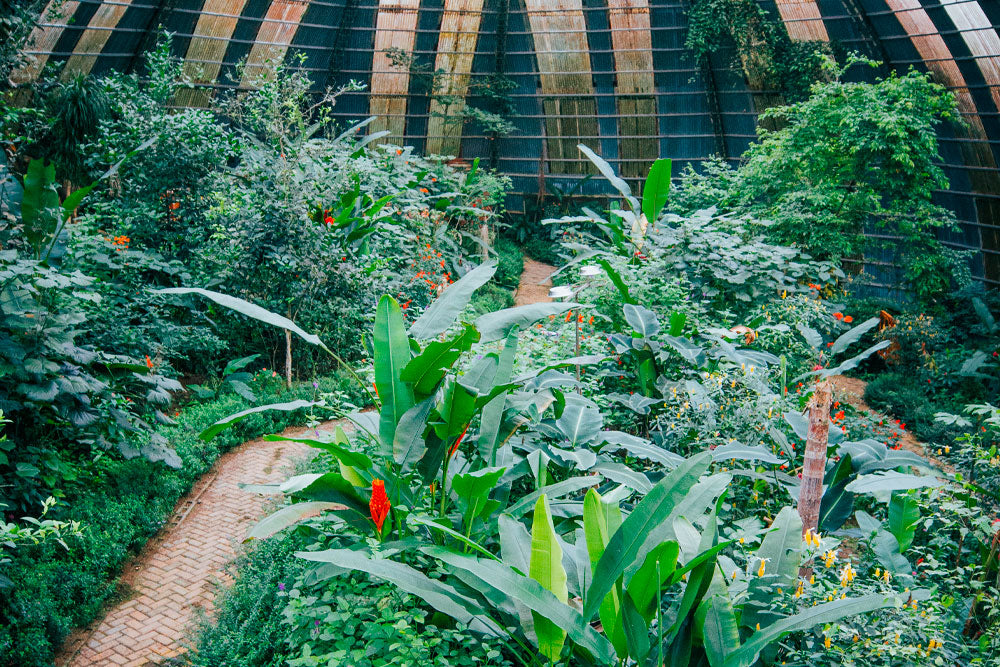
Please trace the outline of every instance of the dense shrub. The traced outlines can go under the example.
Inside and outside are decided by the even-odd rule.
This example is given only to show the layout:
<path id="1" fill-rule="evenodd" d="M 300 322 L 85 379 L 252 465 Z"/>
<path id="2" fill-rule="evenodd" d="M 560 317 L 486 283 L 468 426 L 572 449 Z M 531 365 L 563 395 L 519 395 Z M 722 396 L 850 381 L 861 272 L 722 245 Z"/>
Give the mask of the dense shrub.
<path id="1" fill-rule="evenodd" d="M 79 520 L 85 526 L 81 536 L 68 541 L 68 550 L 55 543 L 20 548 L 5 573 L 17 584 L 0 599 L 0 664 L 4 667 L 41 667 L 50 663 L 53 655 L 70 631 L 95 619 L 116 593 L 115 577 L 127 558 L 163 525 L 175 503 L 223 452 L 251 438 L 282 430 L 285 426 L 304 421 L 304 412 L 276 412 L 255 414 L 206 443 L 197 437 L 200 432 L 215 421 L 245 408 L 245 401 L 231 393 L 207 404 L 193 405 L 181 412 L 176 426 L 158 428 L 184 461 L 177 471 L 141 458 L 123 460 L 108 455 L 79 465 L 75 482 L 65 484 L 63 501 L 53 512 L 56 518 Z M 319 391 L 355 391 L 343 376 L 319 380 L 319 389 L 306 384 L 270 397 L 280 400 L 311 399 Z"/>

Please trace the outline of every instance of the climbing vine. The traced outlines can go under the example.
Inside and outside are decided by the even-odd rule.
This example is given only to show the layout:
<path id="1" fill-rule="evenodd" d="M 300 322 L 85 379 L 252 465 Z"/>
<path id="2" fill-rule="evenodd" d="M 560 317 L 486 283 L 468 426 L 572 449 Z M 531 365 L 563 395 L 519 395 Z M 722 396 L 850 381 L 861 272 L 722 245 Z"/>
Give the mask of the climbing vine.
<path id="1" fill-rule="evenodd" d="M 694 0 L 688 13 L 690 27 L 685 45 L 699 58 L 706 58 L 729 47 L 734 50 L 733 59 L 742 69 L 752 89 L 780 92 L 790 101 L 807 97 L 810 85 L 824 77 L 823 63 L 832 55 L 832 48 L 828 43 L 792 41 L 782 23 L 753 0 Z"/>

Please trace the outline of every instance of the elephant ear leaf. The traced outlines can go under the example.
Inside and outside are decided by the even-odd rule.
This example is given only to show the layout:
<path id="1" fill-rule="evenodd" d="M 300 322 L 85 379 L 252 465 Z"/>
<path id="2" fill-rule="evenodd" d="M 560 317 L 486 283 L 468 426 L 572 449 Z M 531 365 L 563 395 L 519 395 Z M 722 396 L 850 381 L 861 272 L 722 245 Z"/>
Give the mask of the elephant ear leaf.
<path id="1" fill-rule="evenodd" d="M 567 575 L 562 562 L 562 550 L 557 537 L 544 493 L 536 503 L 533 520 L 529 576 L 554 595 L 561 603 L 566 603 L 568 599 Z M 533 611 L 534 624 L 540 652 L 553 663 L 558 662 L 567 633 L 543 615 Z"/>
<path id="2" fill-rule="evenodd" d="M 854 327 L 843 334 L 835 340 L 829 350 L 829 354 L 832 356 L 844 351 L 849 347 L 862 338 L 863 335 L 879 324 L 880 318 L 874 317 Z"/>

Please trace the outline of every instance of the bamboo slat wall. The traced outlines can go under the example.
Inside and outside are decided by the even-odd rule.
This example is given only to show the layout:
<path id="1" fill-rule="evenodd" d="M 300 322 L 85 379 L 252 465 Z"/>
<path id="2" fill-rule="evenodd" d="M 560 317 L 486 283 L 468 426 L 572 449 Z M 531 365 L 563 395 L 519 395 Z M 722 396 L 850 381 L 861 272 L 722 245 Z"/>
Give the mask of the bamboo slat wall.
<path id="1" fill-rule="evenodd" d="M 615 62 L 617 102 L 617 108 L 620 115 L 620 154 L 622 174 L 627 177 L 640 177 L 648 171 L 649 166 L 659 155 L 659 145 L 644 139 L 657 133 L 656 101 L 654 95 L 654 73 L 650 13 L 647 0 L 609 0 L 608 15 Z"/>
<path id="2" fill-rule="evenodd" d="M 547 141 L 546 145 L 549 171 L 554 174 L 587 173 L 587 166 L 578 160 L 579 153 L 577 146 L 580 142 L 596 147 L 595 139 L 598 135 L 597 112 L 591 73 L 587 28 L 581 0 L 526 0 L 525 4 L 535 46 L 538 68 Z"/>
<path id="3" fill-rule="evenodd" d="M 407 101 L 409 89 L 410 73 L 405 64 L 394 64 L 389 51 L 395 51 L 405 58 L 413 55 L 419 4 L 419 0 L 379 0 L 375 37 L 375 48 L 372 65 L 371 84 L 370 113 L 380 118 L 371 125 L 376 130 L 390 130 L 392 134 L 389 140 L 400 143 L 405 130 Z"/>
<path id="4" fill-rule="evenodd" d="M 418 150 L 482 158 L 514 179 L 513 211 L 552 184 L 568 189 L 591 169 L 575 146 L 585 142 L 629 178 L 637 181 L 655 156 L 673 157 L 679 165 L 698 165 L 716 151 L 736 159 L 755 137 L 754 124 L 759 111 L 783 101 L 768 73 L 765 50 L 753 51 L 764 33 L 754 25 L 741 37 L 750 50 L 738 52 L 735 62 L 720 55 L 703 67 L 684 51 L 689 0 L 143 0 L 52 0 L 28 41 L 26 65 L 11 75 L 12 84 L 30 83 L 49 69 L 64 79 L 78 72 L 105 73 L 114 68 L 143 72 L 142 53 L 156 41 L 153 33 L 161 26 L 174 34 L 175 53 L 185 59 L 184 71 L 199 87 L 179 92 L 174 102 L 180 106 L 207 106 L 217 89 L 253 85 L 271 59 L 300 67 L 293 53 L 307 56 L 302 69 L 314 79 L 317 91 L 356 80 L 367 84 L 367 90 L 345 94 L 332 111 L 347 123 L 373 113 L 381 117 L 370 129 L 389 129 L 398 143 L 416 146 Z M 924 68 L 956 95 L 965 128 L 949 128 L 940 135 L 944 167 L 954 189 L 939 194 L 963 220 L 962 236 L 948 236 L 949 243 L 981 251 L 973 271 L 989 284 L 1000 285 L 1000 7 L 998 0 L 756 0 L 781 19 L 792 40 L 833 42 L 884 60 L 891 69 Z M 462 115 L 467 105 L 483 108 L 486 78 L 499 71 L 516 85 L 508 94 L 515 131 L 491 142 L 478 126 L 447 118 Z M 391 65 L 390 48 L 438 73 L 434 76 Z M 245 58 L 247 65 L 242 80 L 233 80 L 234 65 Z M 601 183 L 595 178 L 584 187 L 583 194 L 597 194 Z M 30 86 L 13 96 L 15 102 L 29 99 Z M 426 78 L 437 81 L 437 90 L 427 91 Z"/>
<path id="5" fill-rule="evenodd" d="M 210 84 L 216 80 L 220 71 L 230 38 L 232 37 L 247 0 L 206 0 L 202 14 L 200 14 L 185 56 L 184 73 L 194 84 Z M 175 102 L 178 106 L 199 107 L 207 107 L 211 98 L 211 92 L 200 88 L 188 88 L 178 91 Z"/>
<path id="6" fill-rule="evenodd" d="M 461 152 L 461 141 L 463 126 L 463 115 L 479 33 L 484 0 L 445 0 L 441 22 L 434 71 L 441 73 L 436 77 L 434 95 L 430 102 L 430 117 L 428 121 L 427 153 L 459 156 Z"/>
<path id="7" fill-rule="evenodd" d="M 791 39 L 798 41 L 815 41 L 830 42 L 829 35 L 823 22 L 820 10 L 816 0 L 775 0 L 778 10 Z"/>
<path id="8" fill-rule="evenodd" d="M 30 35 L 26 52 L 26 64 L 11 74 L 11 81 L 17 84 L 27 83 L 38 78 L 49 59 L 50 54 L 54 51 L 57 42 L 62 34 L 68 20 L 72 17 L 80 3 L 74 0 L 63 2 L 59 0 L 50 0 L 41 13 L 39 23 Z"/>
<path id="9" fill-rule="evenodd" d="M 297 31 L 308 4 L 305 0 L 273 0 L 260 27 L 255 41 L 246 59 L 241 86 L 250 87 L 262 77 L 266 77 L 271 70 L 267 63 L 282 62 Z"/>
<path id="10" fill-rule="evenodd" d="M 115 4 L 104 4 L 100 6 L 77 43 L 62 72 L 62 76 L 64 80 L 78 74 L 89 74 L 116 27 L 126 12 L 132 0 L 121 0 Z"/>

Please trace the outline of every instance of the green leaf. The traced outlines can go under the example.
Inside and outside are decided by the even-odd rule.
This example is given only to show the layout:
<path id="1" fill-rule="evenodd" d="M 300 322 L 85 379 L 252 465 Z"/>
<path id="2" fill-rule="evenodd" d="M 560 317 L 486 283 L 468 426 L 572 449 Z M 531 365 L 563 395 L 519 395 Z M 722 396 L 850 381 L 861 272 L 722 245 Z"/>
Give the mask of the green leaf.
<path id="1" fill-rule="evenodd" d="M 672 540 L 661 543 L 647 554 L 644 561 L 629 581 L 628 590 L 634 602 L 639 613 L 649 622 L 655 614 L 657 598 L 657 594 L 661 587 L 673 577 L 680 551 L 679 544 Z"/>
<path id="2" fill-rule="evenodd" d="M 803 631 L 820 624 L 834 623 L 844 618 L 898 605 L 897 599 L 879 594 L 872 594 L 856 598 L 840 599 L 815 606 L 797 614 L 782 619 L 751 635 L 743 646 L 726 660 L 725 667 L 748 667 L 755 662 L 761 651 L 767 646 L 790 632 Z"/>
<path id="3" fill-rule="evenodd" d="M 625 304 L 623 307 L 624 316 L 626 321 L 636 333 L 645 338 L 653 337 L 659 330 L 659 323 L 658 318 L 655 312 L 642 306 L 630 304 Z"/>
<path id="4" fill-rule="evenodd" d="M 669 517 L 672 510 L 692 488 L 711 463 L 711 454 L 706 452 L 690 458 L 668 474 L 646 495 L 612 537 L 594 570 L 594 576 L 584 604 L 583 615 L 586 620 L 592 619 L 602 601 L 625 570 L 635 559 L 650 533 Z"/>
<path id="5" fill-rule="evenodd" d="M 559 544 L 547 505 L 544 493 L 536 503 L 533 518 L 529 576 L 557 598 L 561 602 L 565 604 L 568 598 L 567 575 L 562 562 L 562 549 Z M 534 624 L 540 652 L 552 662 L 558 661 L 567 633 L 538 612 L 532 611 Z"/>
<path id="6" fill-rule="evenodd" d="M 622 523 L 622 513 L 617 504 L 604 502 L 599 493 L 593 488 L 586 493 L 583 510 L 584 532 L 592 571 L 600 559 L 612 535 L 618 530 Z M 620 578 L 603 600 L 599 610 L 599 615 L 606 634 L 611 641 L 619 657 L 624 657 L 627 653 L 627 646 L 624 634 L 623 619 L 621 615 L 621 604 L 622 586 Z"/>
<path id="7" fill-rule="evenodd" d="M 515 326 L 522 329 L 540 319 L 555 315 L 559 315 L 573 309 L 581 307 L 579 303 L 565 303 L 549 302 L 547 303 L 536 303 L 505 309 L 482 315 L 477 319 L 475 324 L 481 335 L 481 342 L 489 342 L 506 337 Z"/>
<path id="8" fill-rule="evenodd" d="M 468 555 L 462 555 L 446 548 L 435 546 L 426 546 L 421 548 L 424 553 L 445 563 L 450 566 L 473 574 L 478 581 L 474 583 L 488 586 L 523 604 L 567 633 L 568 637 L 580 647 L 602 663 L 609 663 L 615 660 L 614 650 L 609 642 L 584 620 L 576 609 L 562 602 L 535 580 L 517 573 L 505 564 Z"/>
<path id="9" fill-rule="evenodd" d="M 424 434 L 428 426 L 427 421 L 431 410 L 434 406 L 433 397 L 429 397 L 413 406 L 403 414 L 396 428 L 392 445 L 394 461 L 405 471 L 413 464 L 421 459 L 427 449 Z"/>
<path id="10" fill-rule="evenodd" d="M 791 588 L 797 578 L 802 540 L 802 522 L 796 510 L 789 506 L 782 508 L 775 518 L 750 563 L 751 570 L 758 569 L 762 560 L 765 564 L 765 575 L 751 578 L 748 587 L 748 598 L 754 602 L 745 606 L 741 620 L 742 626 L 754 628 L 758 622 L 762 627 L 774 622 L 779 615 L 771 609 L 770 601 L 775 595 L 774 589 L 778 587 Z"/>
<path id="11" fill-rule="evenodd" d="M 604 431 L 600 434 L 606 444 L 601 451 L 625 451 L 633 457 L 646 459 L 672 469 L 684 461 L 683 457 L 637 436 L 628 433 L 617 431 Z"/>
<path id="12" fill-rule="evenodd" d="M 490 400 L 483 409 L 481 414 L 480 431 L 477 443 L 480 456 L 491 465 L 495 464 L 496 449 L 499 443 L 499 435 L 506 401 L 507 391 Z M 507 383 L 511 380 L 518 342 L 518 329 L 513 329 L 509 334 L 499 357 L 497 372 L 494 379 L 494 384 L 502 385 Z"/>
<path id="13" fill-rule="evenodd" d="M 205 297 L 225 307 L 257 320 L 279 328 L 291 331 L 309 343 L 327 349 L 317 335 L 307 333 L 290 320 L 239 298 L 200 288 L 165 288 L 152 291 L 156 293 L 184 295 L 195 294 Z"/>
<path id="14" fill-rule="evenodd" d="M 199 438 L 204 441 L 209 441 L 219 433 L 229 428 L 252 414 L 269 411 L 292 411 L 319 405 L 317 402 L 302 400 L 296 400 L 296 401 L 258 406 L 239 412 L 219 420 L 199 434 Z"/>
<path id="15" fill-rule="evenodd" d="M 295 524 L 305 519 L 320 515 L 323 512 L 328 510 L 347 509 L 342 504 L 328 502 L 312 501 L 291 504 L 273 513 L 256 523 L 248 532 L 247 539 L 263 539 L 271 536 L 290 526 Z"/>
<path id="16" fill-rule="evenodd" d="M 856 510 L 855 515 L 859 528 L 865 535 L 865 539 L 870 539 L 871 548 L 879 562 L 888 570 L 897 575 L 909 575 L 912 571 L 911 565 L 906 557 L 901 554 L 899 542 L 893 534 L 883 528 L 881 522 L 862 510 Z"/>
<path id="17" fill-rule="evenodd" d="M 402 370 L 410 360 L 410 347 L 400 307 L 392 296 L 384 295 L 380 300 L 377 307 L 374 328 L 374 364 L 375 384 L 381 403 L 379 434 L 382 443 L 386 446 L 394 442 L 395 429 L 401 418 L 415 404 L 411 388 L 401 379 Z"/>
<path id="18" fill-rule="evenodd" d="M 622 620 L 628 655 L 640 664 L 648 654 L 651 648 L 649 637 L 649 628 L 646 621 L 636 608 L 635 604 L 630 594 L 626 593 L 622 598 Z"/>
<path id="19" fill-rule="evenodd" d="M 366 573 L 393 584 L 405 592 L 414 595 L 423 600 L 434 609 L 451 617 L 475 631 L 498 637 L 506 636 L 506 632 L 489 615 L 482 611 L 478 602 L 460 593 L 453 587 L 439 580 L 429 578 L 423 573 L 407 565 L 387 559 L 371 559 L 363 553 L 347 549 L 331 549 L 323 551 L 305 551 L 295 553 L 296 557 L 314 562 L 329 563 L 342 568 Z"/>
<path id="20" fill-rule="evenodd" d="M 823 346 L 823 340 L 821 335 L 814 329 L 802 323 L 797 323 L 796 327 L 801 334 L 805 339 L 808 345 L 816 350 L 820 350 Z"/>
<path id="21" fill-rule="evenodd" d="M 433 394 L 449 369 L 453 367 L 461 354 L 469 350 L 480 338 L 479 332 L 471 325 L 466 325 L 461 333 L 447 341 L 431 341 L 422 352 L 408 362 L 401 372 L 401 380 L 411 383 L 417 402 Z"/>
<path id="22" fill-rule="evenodd" d="M 556 421 L 556 426 L 573 448 L 584 446 L 592 442 L 598 437 L 603 421 L 600 411 L 596 406 L 575 394 L 569 394 L 562 414 Z"/>
<path id="23" fill-rule="evenodd" d="M 700 611 L 704 618 L 702 629 L 704 646 L 710 667 L 725 667 L 726 660 L 740 648 L 740 641 L 739 630 L 732 604 L 728 594 L 716 594 L 704 599 Z"/>
<path id="24" fill-rule="evenodd" d="M 226 366 L 223 372 L 223 377 L 230 375 L 245 368 L 248 365 L 261 356 L 260 354 L 253 354 L 239 359 L 230 361 Z"/>
<path id="25" fill-rule="evenodd" d="M 638 301 L 631 296 L 628 286 L 622 277 L 606 259 L 599 259 L 598 262 L 603 268 L 606 274 L 619 292 L 624 303 L 629 304 L 638 304 Z"/>
<path id="26" fill-rule="evenodd" d="M 844 351 L 853 344 L 862 338 L 863 335 L 878 325 L 880 321 L 880 317 L 874 317 L 852 328 L 837 338 L 829 349 L 829 353 L 832 357 Z"/>
<path id="27" fill-rule="evenodd" d="M 750 446 L 737 442 L 733 442 L 728 444 L 717 446 L 712 452 L 714 461 L 719 462 L 736 459 L 736 460 L 757 461 L 768 464 L 777 465 L 786 461 L 777 457 L 767 448 L 761 445 Z"/>
<path id="28" fill-rule="evenodd" d="M 372 460 L 363 453 L 353 451 L 342 446 L 347 443 L 346 436 L 336 438 L 334 442 L 321 441 L 313 439 L 295 438 L 272 434 L 264 436 L 263 441 L 278 442 L 288 441 L 301 443 L 328 452 L 336 459 L 350 466 L 361 469 L 367 469 L 372 467 Z M 338 426 L 339 437 L 343 435 L 343 430 Z"/>
<path id="29" fill-rule="evenodd" d="M 492 278 L 497 269 L 497 260 L 490 260 L 477 267 L 447 288 L 421 315 L 411 326 L 409 333 L 415 340 L 424 340 L 432 338 L 447 330 L 461 314 L 470 301 L 474 292 Z"/>
<path id="30" fill-rule="evenodd" d="M 452 479 L 452 489 L 458 497 L 460 504 L 463 508 L 463 520 L 467 530 L 471 532 L 472 526 L 476 519 L 483 518 L 484 520 L 489 517 L 491 506 L 488 498 L 506 469 L 500 466 L 499 468 L 484 468 L 474 472 L 455 475 Z M 496 502 L 491 505 L 495 508 Z"/>
<path id="31" fill-rule="evenodd" d="M 637 206 L 637 202 L 632 195 L 631 189 L 626 181 L 617 176 L 610 164 L 585 145 L 578 143 L 578 149 L 597 167 L 599 171 L 608 181 L 629 203 L 630 207 L 634 210 Z"/>
<path id="32" fill-rule="evenodd" d="M 649 171 L 642 190 L 642 211 L 650 225 L 656 222 L 662 210 L 668 201 L 671 183 L 672 159 L 660 159 L 655 160 Z"/>
<path id="33" fill-rule="evenodd" d="M 687 314 L 681 311 L 673 311 L 670 316 L 669 323 L 669 335 L 673 337 L 679 337 L 683 332 L 684 327 L 687 321 Z"/>
<path id="34" fill-rule="evenodd" d="M 942 480 L 933 476 L 922 476 L 900 473 L 893 470 L 884 472 L 866 475 L 861 475 L 845 487 L 847 491 L 858 494 L 894 491 L 931 487 L 940 487 L 946 483 Z"/>
<path id="35" fill-rule="evenodd" d="M 917 523 L 921 518 L 919 505 L 914 497 L 909 493 L 894 492 L 891 497 L 888 510 L 888 518 L 889 530 L 896 538 L 899 544 L 900 552 L 907 550 L 913 542 Z"/>
<path id="36" fill-rule="evenodd" d="M 593 487 L 600 483 L 601 479 L 600 474 L 591 476 L 570 478 L 557 483 L 544 486 L 523 496 L 507 508 L 504 512 L 514 517 L 522 516 L 536 501 L 543 494 L 550 498 L 556 498 L 588 488 Z"/>
<path id="37" fill-rule="evenodd" d="M 824 482 L 826 486 L 821 502 L 818 524 L 819 531 L 823 533 L 831 532 L 840 528 L 853 512 L 854 500 L 854 494 L 846 491 L 846 485 L 852 480 L 853 472 L 852 455 L 844 453 L 832 470 L 828 473 Z"/>
<path id="38" fill-rule="evenodd" d="M 442 421 L 433 425 L 438 437 L 450 444 L 465 431 L 476 412 L 477 398 L 476 390 L 467 386 L 457 380 L 451 379 L 446 383 L 441 401 L 437 408 Z"/>
<path id="39" fill-rule="evenodd" d="M 58 220 L 46 212 L 59 206 L 59 199 L 55 184 L 55 164 L 45 165 L 43 160 L 33 159 L 29 163 L 23 182 L 23 194 L 21 204 L 21 216 L 25 238 L 37 251 L 48 237 L 55 232 Z"/>

